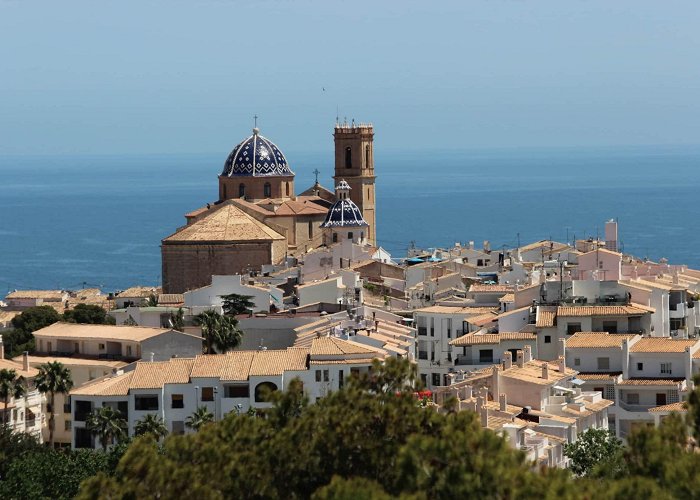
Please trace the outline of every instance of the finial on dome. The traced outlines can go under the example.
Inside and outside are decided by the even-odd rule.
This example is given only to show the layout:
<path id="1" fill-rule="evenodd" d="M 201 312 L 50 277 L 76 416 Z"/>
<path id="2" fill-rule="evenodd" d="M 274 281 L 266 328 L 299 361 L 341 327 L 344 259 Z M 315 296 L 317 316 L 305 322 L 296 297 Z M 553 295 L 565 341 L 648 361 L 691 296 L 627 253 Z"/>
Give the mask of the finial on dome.
<path id="1" fill-rule="evenodd" d="M 253 134 L 255 135 L 259 135 L 259 128 L 255 127 L 253 129 Z"/>
<path id="2" fill-rule="evenodd" d="M 256 115 L 258 114 L 254 115 L 254 123 L 253 134 L 255 135 L 259 135 L 259 129 L 257 126 L 257 122 L 258 116 Z"/>

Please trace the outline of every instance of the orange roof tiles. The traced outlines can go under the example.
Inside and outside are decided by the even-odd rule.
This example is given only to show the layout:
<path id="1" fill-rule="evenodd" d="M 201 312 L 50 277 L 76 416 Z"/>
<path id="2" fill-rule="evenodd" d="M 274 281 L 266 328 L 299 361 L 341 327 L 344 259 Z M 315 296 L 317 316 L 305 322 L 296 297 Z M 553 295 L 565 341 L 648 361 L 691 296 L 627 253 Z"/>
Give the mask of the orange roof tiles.
<path id="1" fill-rule="evenodd" d="M 680 353 L 685 352 L 686 348 L 694 346 L 700 342 L 700 340 L 675 340 L 670 338 L 648 337 L 641 339 L 630 347 L 630 352 L 640 352 L 657 353 L 661 352 L 668 353 Z"/>
<path id="2" fill-rule="evenodd" d="M 295 371 L 306 370 L 306 361 L 310 351 L 308 349 L 291 347 L 285 350 L 275 350 L 257 351 L 251 365 L 250 376 L 269 376 L 282 375 L 286 370 Z"/>
<path id="3" fill-rule="evenodd" d="M 71 391 L 70 395 L 108 396 L 127 396 L 134 371 L 127 373 L 91 382 Z"/>
<path id="4" fill-rule="evenodd" d="M 504 293 L 502 294 L 511 293 L 514 291 L 514 287 L 512 285 L 496 284 L 484 284 L 474 283 L 469 287 L 469 292 L 480 293 Z"/>
<path id="5" fill-rule="evenodd" d="M 646 386 L 677 386 L 681 385 L 684 381 L 684 379 L 672 379 L 638 378 L 631 378 L 618 382 L 618 385 Z"/>
<path id="6" fill-rule="evenodd" d="M 628 340 L 636 336 L 633 334 L 611 334 L 603 332 L 578 332 L 566 340 L 566 348 L 620 348 L 625 340 Z"/>
<path id="7" fill-rule="evenodd" d="M 313 339 L 311 347 L 311 356 L 345 355 L 348 354 L 362 354 L 367 355 L 378 354 L 378 351 L 354 342 L 349 341 L 334 337 L 322 337 Z"/>
<path id="8" fill-rule="evenodd" d="M 132 341 L 139 342 L 162 334 L 170 331 L 170 329 L 133 326 L 114 325 L 84 324 L 66 323 L 58 322 L 33 332 L 35 337 L 52 338 L 81 339 L 128 341 Z"/>
<path id="9" fill-rule="evenodd" d="M 646 314 L 650 311 L 641 308 L 629 305 L 625 306 L 605 305 L 598 305 L 594 306 L 558 306 L 556 315 L 566 317 L 604 316 L 624 316 Z"/>
<path id="10" fill-rule="evenodd" d="M 524 332 L 505 332 L 490 334 L 480 333 L 468 333 L 451 341 L 450 344 L 454 346 L 463 346 L 487 344 L 498 344 L 502 341 L 536 341 L 537 337 L 536 333 Z"/>
<path id="11" fill-rule="evenodd" d="M 541 328 L 549 328 L 554 326 L 557 313 L 556 308 L 548 308 L 545 306 L 543 307 L 539 307 L 537 311 L 536 323 L 536 327 Z"/>
<path id="12" fill-rule="evenodd" d="M 676 402 L 651 408 L 647 411 L 652 412 L 687 412 L 687 406 L 685 402 Z"/>
<path id="13" fill-rule="evenodd" d="M 189 382 L 190 375 L 194 362 L 194 358 L 173 358 L 169 360 L 161 362 L 138 362 L 135 369 L 130 385 L 130 389 L 148 389 L 161 388 L 166 384 L 185 383 Z"/>

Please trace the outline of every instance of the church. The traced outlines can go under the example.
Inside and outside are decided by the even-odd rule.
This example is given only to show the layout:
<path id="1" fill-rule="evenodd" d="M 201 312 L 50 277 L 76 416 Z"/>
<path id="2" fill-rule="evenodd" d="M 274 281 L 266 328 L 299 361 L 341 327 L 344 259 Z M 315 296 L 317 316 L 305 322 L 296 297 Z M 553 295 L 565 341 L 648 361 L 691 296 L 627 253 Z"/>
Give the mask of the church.
<path id="1" fill-rule="evenodd" d="M 334 129 L 335 159 L 334 181 L 336 188 L 334 193 L 317 183 L 299 194 L 295 194 L 294 173 L 282 151 L 254 127 L 252 135 L 235 146 L 225 161 L 223 170 L 218 178 L 218 200 L 185 215 L 186 225 L 161 241 L 163 293 L 180 293 L 211 284 L 211 275 L 242 274 L 258 270 L 264 265 L 277 265 L 317 247 L 336 243 L 344 239 L 376 245 L 375 190 L 373 125 L 337 122 Z"/>

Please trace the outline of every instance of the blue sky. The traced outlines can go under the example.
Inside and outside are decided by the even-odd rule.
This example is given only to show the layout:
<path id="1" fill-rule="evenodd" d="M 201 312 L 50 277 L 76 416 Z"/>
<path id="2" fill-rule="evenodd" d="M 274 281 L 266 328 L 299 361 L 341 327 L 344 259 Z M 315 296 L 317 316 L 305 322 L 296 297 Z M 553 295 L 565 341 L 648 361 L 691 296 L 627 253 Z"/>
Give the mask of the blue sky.
<path id="1" fill-rule="evenodd" d="M 666 2 L 637 0 L 593 1 L 346 1 L 168 1 L 76 2 L 0 0 L 0 154 L 198 153 L 227 151 L 251 130 L 253 114 L 259 115 L 262 132 L 288 151 L 328 150 L 335 114 L 375 123 L 378 144 L 385 150 L 700 144 L 700 3 L 696 0 Z"/>

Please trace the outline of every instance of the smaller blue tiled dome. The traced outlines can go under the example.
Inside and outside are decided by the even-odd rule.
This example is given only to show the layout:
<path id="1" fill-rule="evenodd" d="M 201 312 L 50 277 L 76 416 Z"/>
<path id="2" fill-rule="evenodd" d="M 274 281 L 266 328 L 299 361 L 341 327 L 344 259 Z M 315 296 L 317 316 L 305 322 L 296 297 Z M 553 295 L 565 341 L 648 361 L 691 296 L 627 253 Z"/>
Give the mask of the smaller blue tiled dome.
<path id="1" fill-rule="evenodd" d="M 370 225 L 364 219 L 360 209 L 349 197 L 350 186 L 343 178 L 336 187 L 336 192 L 337 200 L 329 210 L 325 219 L 321 226 L 323 228 L 346 227 L 362 227 Z"/>
<path id="2" fill-rule="evenodd" d="M 221 175 L 226 177 L 247 176 L 290 176 L 295 175 L 290 169 L 284 155 L 275 144 L 259 134 L 259 130 L 255 127 L 251 136 L 240 143 L 232 150 L 226 161 Z"/>

